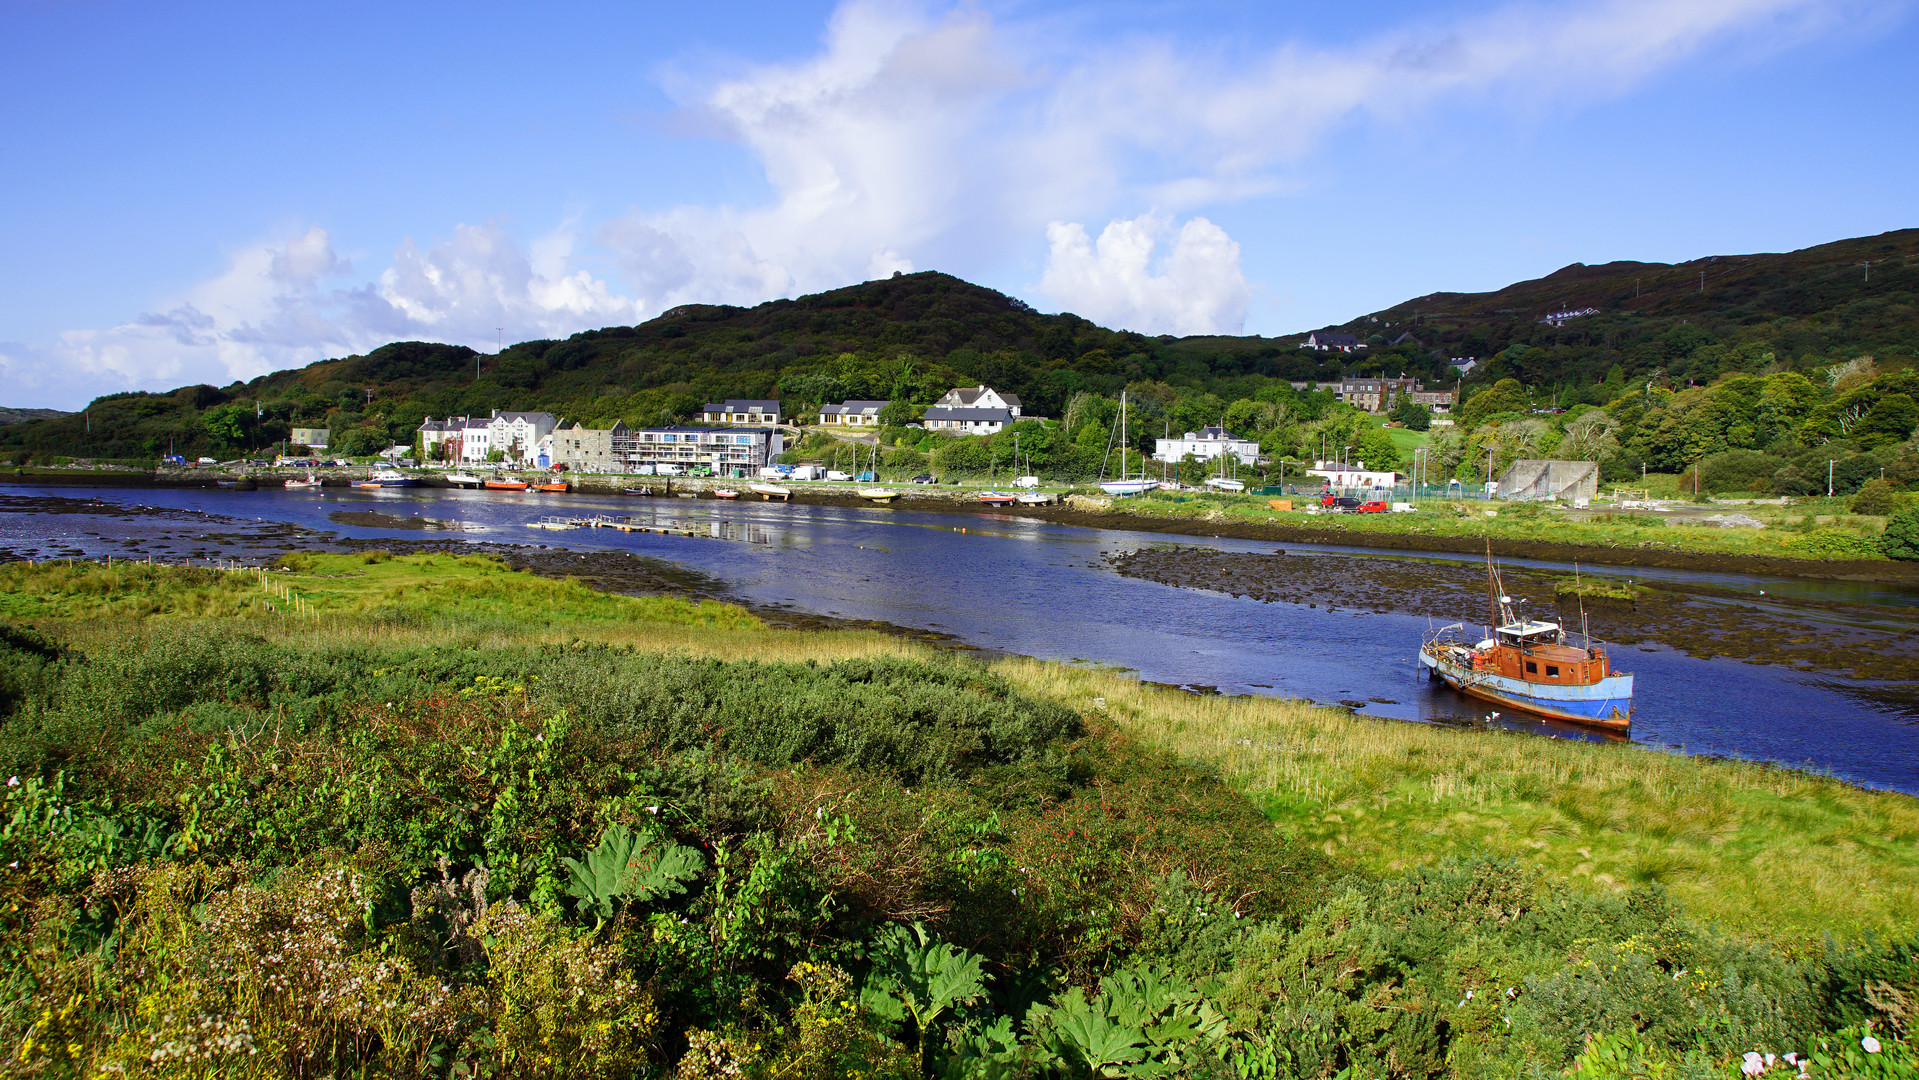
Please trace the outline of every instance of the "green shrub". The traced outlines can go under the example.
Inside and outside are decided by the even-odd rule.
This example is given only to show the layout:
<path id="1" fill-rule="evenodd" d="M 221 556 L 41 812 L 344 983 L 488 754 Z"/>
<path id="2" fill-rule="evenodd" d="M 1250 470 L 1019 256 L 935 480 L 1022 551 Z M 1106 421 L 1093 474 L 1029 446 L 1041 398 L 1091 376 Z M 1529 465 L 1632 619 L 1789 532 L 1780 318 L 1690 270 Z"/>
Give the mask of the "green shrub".
<path id="1" fill-rule="evenodd" d="M 1882 549 L 1887 557 L 1900 560 L 1919 560 L 1919 505 L 1895 512 L 1888 522 L 1881 539 Z"/>
<path id="2" fill-rule="evenodd" d="M 1893 486 L 1885 479 L 1873 479 L 1864 483 L 1850 501 L 1850 509 L 1853 514 L 1863 515 L 1882 516 L 1891 514 L 1897 507 Z"/>

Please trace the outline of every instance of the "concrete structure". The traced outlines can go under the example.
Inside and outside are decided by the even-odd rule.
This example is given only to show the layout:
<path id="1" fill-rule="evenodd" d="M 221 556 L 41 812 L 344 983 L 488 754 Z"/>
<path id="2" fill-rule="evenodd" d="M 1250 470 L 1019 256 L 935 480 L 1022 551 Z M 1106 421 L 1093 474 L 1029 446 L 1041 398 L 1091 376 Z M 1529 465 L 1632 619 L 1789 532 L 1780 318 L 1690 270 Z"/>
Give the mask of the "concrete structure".
<path id="1" fill-rule="evenodd" d="M 683 471 L 704 466 L 721 476 L 753 476 L 776 459 L 783 450 L 783 440 L 778 429 L 770 427 L 748 429 L 729 427 L 667 426 L 627 430 L 613 440 L 613 450 L 627 471 L 634 471 L 640 467 L 667 465 Z"/>
<path id="2" fill-rule="evenodd" d="M 1365 344 L 1358 339 L 1356 335 L 1343 333 L 1317 332 L 1308 336 L 1305 343 L 1306 347 L 1319 351 L 1339 351 L 1349 353 L 1366 348 Z"/>
<path id="3" fill-rule="evenodd" d="M 728 399 L 720 403 L 708 403 L 702 406 L 702 422 L 708 424 L 740 424 L 758 426 L 777 426 L 780 422 L 780 402 L 775 400 Z"/>
<path id="4" fill-rule="evenodd" d="M 289 442 L 294 445 L 303 445 L 316 449 L 325 449 L 330 441 L 330 428 L 300 427 L 290 428 Z"/>
<path id="5" fill-rule="evenodd" d="M 1336 491 L 1359 491 L 1390 490 L 1397 481 L 1397 474 L 1391 471 L 1367 470 L 1363 462 L 1345 463 L 1334 461 L 1315 461 L 1314 467 L 1305 471 L 1308 476 L 1320 476 L 1329 489 Z"/>
<path id="6" fill-rule="evenodd" d="M 1598 493 L 1599 469 L 1595 462 L 1536 459 L 1518 459 L 1502 474 L 1498 482 L 1498 490 L 1504 499 L 1524 501 L 1561 500 L 1573 501 L 1590 500 Z"/>
<path id="7" fill-rule="evenodd" d="M 571 471 L 597 473 L 626 471 L 626 466 L 615 446 L 628 434 L 624 422 L 617 421 L 610 429 L 591 429 L 577 423 L 570 427 L 559 427 L 543 442 L 537 463 L 542 467 L 563 464 Z"/>
<path id="8" fill-rule="evenodd" d="M 820 425 L 876 427 L 880 424 L 879 413 L 890 404 L 890 400 L 849 400 L 837 405 L 822 405 L 819 412 Z"/>
<path id="9" fill-rule="evenodd" d="M 936 405 L 928 408 L 920 421 L 926 429 L 968 435 L 984 435 L 996 433 L 1016 419 L 1017 414 L 1008 408 L 956 408 Z"/>
<path id="10" fill-rule="evenodd" d="M 1212 461 L 1228 454 L 1237 458 L 1242 465 L 1251 466 L 1256 463 L 1259 448 L 1257 442 L 1238 438 L 1221 427 L 1211 426 L 1198 433 L 1186 432 L 1183 438 L 1164 438 L 1156 440 L 1155 460 L 1177 464 L 1189 454 L 1206 461 Z"/>

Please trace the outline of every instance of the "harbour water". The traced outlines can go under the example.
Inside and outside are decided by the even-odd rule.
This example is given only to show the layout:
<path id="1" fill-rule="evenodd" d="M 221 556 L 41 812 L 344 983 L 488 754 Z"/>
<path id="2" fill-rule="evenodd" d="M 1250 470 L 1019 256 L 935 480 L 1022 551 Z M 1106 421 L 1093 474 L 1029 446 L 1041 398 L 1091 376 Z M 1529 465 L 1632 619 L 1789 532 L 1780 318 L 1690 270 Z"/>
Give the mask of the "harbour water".
<path id="1" fill-rule="evenodd" d="M 238 557 L 261 561 L 317 532 L 355 539 L 446 540 L 631 552 L 679 564 L 724 582 L 730 596 L 750 605 L 941 632 L 973 648 L 1136 670 L 1143 679 L 1233 694 L 1258 694 L 1346 704 L 1370 715 L 1409 721 L 1487 723 L 1563 738 L 1607 738 L 1572 726 L 1502 715 L 1425 679 L 1414 659 L 1421 633 L 1435 620 L 1419 615 L 1256 600 L 1120 575 L 1106 556 L 1150 545 L 1179 544 L 1232 552 L 1271 553 L 1274 543 L 1072 528 L 1012 516 L 663 498 L 514 494 L 424 489 L 313 491 L 0 487 L 0 558 L 147 556 L 172 561 Z M 1614 663 L 1637 675 L 1633 740 L 1655 750 L 1733 756 L 1823 770 L 1857 783 L 1919 794 L 1919 688 L 1649 647 L 1614 646 Z M 1660 578 L 1825 604 L 1806 624 L 1816 634 L 1821 620 L 1850 616 L 1919 633 L 1919 596 L 1889 587 L 1663 571 Z M 667 532 L 547 531 L 531 527 L 546 516 L 629 516 Z M 1459 564 L 1459 556 L 1366 552 L 1395 566 Z M 1647 580 L 1649 572 L 1586 567 L 1585 573 Z M 431 521 L 439 531 L 389 527 L 396 519 Z M 1296 548 L 1298 555 L 1333 554 L 1340 549 Z M 1473 613 L 1432 612 L 1439 622 Z M 1301 558 L 1297 574 L 1312 574 L 1311 559 Z"/>

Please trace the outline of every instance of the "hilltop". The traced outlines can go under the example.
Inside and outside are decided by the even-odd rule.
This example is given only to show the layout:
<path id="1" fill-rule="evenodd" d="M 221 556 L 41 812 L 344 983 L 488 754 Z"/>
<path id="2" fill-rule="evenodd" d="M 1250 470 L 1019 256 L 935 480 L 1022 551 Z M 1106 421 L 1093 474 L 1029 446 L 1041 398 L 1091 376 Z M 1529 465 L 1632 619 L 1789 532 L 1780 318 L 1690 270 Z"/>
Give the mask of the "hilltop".
<path id="1" fill-rule="evenodd" d="M 1606 405 L 1627 383 L 1704 384 L 1728 372 L 1806 371 L 1870 353 L 1882 372 L 1908 368 L 1919 355 L 1919 228 L 1832 243 L 1790 253 L 1716 256 L 1679 264 L 1628 262 L 1573 266 L 1490 293 L 1431 293 L 1331 328 L 1357 335 L 1371 347 L 1353 354 L 1306 350 L 1305 335 L 1158 337 L 1105 328 L 1070 313 L 1042 314 L 1014 297 L 935 271 L 906 274 L 758 306 L 685 305 L 644 323 L 514 344 L 496 355 L 432 342 L 405 342 L 229 385 L 106 395 L 90 405 L 91 429 L 76 413 L 0 425 L 0 452 L 113 458 L 153 457 L 172 447 L 182 453 L 238 453 L 284 439 L 292 426 L 327 426 L 343 449 L 363 453 L 409 439 L 423 417 L 538 408 L 593 425 L 675 422 L 715 399 L 779 397 L 794 416 L 821 402 L 887 397 L 925 405 L 952 386 L 985 383 L 1021 396 L 1028 414 L 1061 417 L 1076 394 L 1113 397 L 1130 385 L 1151 410 L 1165 406 L 1168 424 L 1214 422 L 1224 404 L 1282 392 L 1279 383 L 1385 373 L 1452 381 L 1451 358 L 1477 356 L 1482 363 L 1465 381 L 1465 394 L 1514 377 L 1542 399 Z"/>
<path id="2" fill-rule="evenodd" d="M 1432 292 L 1331 328 L 1383 344 L 1409 332 L 1422 348 L 1453 356 L 1499 361 L 1476 372 L 1467 385 L 1511 376 L 1533 386 L 1571 387 L 1602 382 L 1615 365 L 1629 380 L 1656 376 L 1703 383 L 1728 370 L 1794 369 L 1873 353 L 1882 368 L 1911 366 L 1919 351 L 1919 228 L 1829 243 L 1787 253 L 1712 256 L 1675 264 L 1622 261 L 1593 266 L 1580 263 L 1488 293 Z M 1577 313 L 1548 322 L 1555 313 Z"/>

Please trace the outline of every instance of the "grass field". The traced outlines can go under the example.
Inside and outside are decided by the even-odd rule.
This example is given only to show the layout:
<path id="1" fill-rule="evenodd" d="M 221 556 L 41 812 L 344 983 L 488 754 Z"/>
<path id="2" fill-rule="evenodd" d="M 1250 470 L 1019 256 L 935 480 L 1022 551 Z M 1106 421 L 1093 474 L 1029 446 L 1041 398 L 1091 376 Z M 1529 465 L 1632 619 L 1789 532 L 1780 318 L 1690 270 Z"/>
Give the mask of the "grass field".
<path id="1" fill-rule="evenodd" d="M 1303 703 L 1260 699 L 1201 697 L 1147 688 L 1128 675 L 1014 658 L 996 668 L 1015 684 L 1224 774 L 1284 831 L 1379 874 L 1478 852 L 1511 856 L 1549 876 L 1603 893 L 1658 882 L 1698 915 L 1776 938 L 1858 934 L 1919 924 L 1919 803 L 1903 795 L 1871 792 L 1797 771 L 1665 755 L 1640 749 L 1380 721 Z M 587 640 L 717 658 L 798 662 L 929 655 L 924 648 L 879 633 L 774 631 L 737 607 L 668 597 L 632 598 L 599 594 L 576 582 L 535 577 L 481 557 L 387 556 L 383 553 L 293 556 L 294 569 L 258 573 L 97 564 L 0 565 L 0 612 L 83 649 L 125 637 L 128 620 L 199 620 L 214 634 L 238 617 L 251 633 L 320 646 L 407 641 L 430 637 L 482 647 Z"/>

